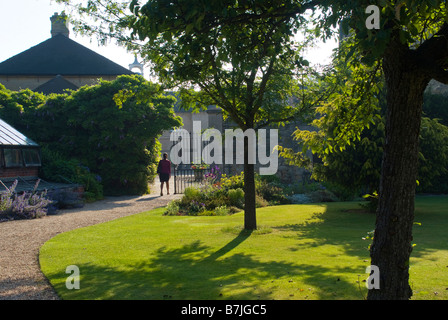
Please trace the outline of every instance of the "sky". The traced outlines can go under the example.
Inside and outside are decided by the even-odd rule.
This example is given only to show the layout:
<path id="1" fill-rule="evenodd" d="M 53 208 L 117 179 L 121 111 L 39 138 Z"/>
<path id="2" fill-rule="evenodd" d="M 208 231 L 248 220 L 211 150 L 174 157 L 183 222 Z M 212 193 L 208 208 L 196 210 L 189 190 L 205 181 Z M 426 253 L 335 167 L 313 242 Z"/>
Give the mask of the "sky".
<path id="1" fill-rule="evenodd" d="M 65 9 L 64 5 L 58 4 L 53 0 L 0 0 L 0 63 L 11 57 L 24 51 L 46 40 L 51 37 L 51 26 L 50 17 L 56 12 L 60 13 Z M 134 55 L 128 52 L 123 48 L 111 43 L 106 46 L 98 46 L 96 40 L 80 35 L 76 35 L 70 29 L 70 38 L 124 67 L 128 68 L 130 64 L 134 62 Z M 335 46 L 335 42 L 330 42 L 325 44 L 321 44 L 315 49 L 308 52 L 306 56 L 312 64 L 318 63 L 323 64 L 328 63 L 331 51 Z M 146 76 L 150 72 L 145 69 Z"/>

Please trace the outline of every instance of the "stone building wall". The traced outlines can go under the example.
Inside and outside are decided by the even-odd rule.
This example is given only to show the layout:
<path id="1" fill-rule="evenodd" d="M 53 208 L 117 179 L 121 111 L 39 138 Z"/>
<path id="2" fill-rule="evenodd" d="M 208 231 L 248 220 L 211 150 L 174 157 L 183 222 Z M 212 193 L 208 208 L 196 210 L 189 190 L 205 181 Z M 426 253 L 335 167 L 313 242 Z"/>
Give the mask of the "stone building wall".
<path id="1" fill-rule="evenodd" d="M 190 132 L 190 136 L 192 136 L 193 126 L 193 121 L 201 121 L 201 130 L 212 128 L 218 129 L 221 133 L 223 138 L 226 129 L 236 129 L 235 124 L 230 121 L 223 121 L 222 113 L 217 110 L 210 110 L 206 112 L 194 113 L 182 111 L 177 113 L 183 120 L 183 128 Z M 302 148 L 293 138 L 293 132 L 298 128 L 305 130 L 315 130 L 310 126 L 303 125 L 299 122 L 294 122 L 281 127 L 275 127 L 267 128 L 268 136 L 267 147 L 270 147 L 269 129 L 278 129 L 279 141 L 279 145 L 287 148 L 291 148 L 296 152 Z M 288 184 L 302 181 L 307 170 L 291 165 L 289 165 L 285 159 L 278 157 L 278 169 L 276 174 L 284 184 Z M 234 150 L 233 154 L 234 159 L 232 164 L 224 164 L 217 166 L 225 173 L 234 175 L 239 174 L 243 171 L 243 164 L 236 164 L 236 146 L 234 143 Z M 165 131 L 159 139 L 162 145 L 162 154 L 166 152 L 169 156 L 171 149 L 175 142 L 170 141 L 170 137 L 171 131 Z M 259 173 L 260 165 L 255 164 L 255 171 Z M 225 158 L 225 147 L 223 142 L 223 163 Z M 193 160 L 192 154 L 189 159 Z M 308 156 L 313 157 L 310 153 Z"/>
<path id="2" fill-rule="evenodd" d="M 292 122 L 282 127 L 266 127 L 268 133 L 270 129 L 278 129 L 278 144 L 285 148 L 290 148 L 297 152 L 302 148 L 294 139 L 293 136 L 294 131 L 298 128 L 305 130 L 315 130 L 310 126 L 306 126 L 299 122 Z M 305 169 L 293 165 L 289 165 L 285 159 L 279 156 L 278 161 L 278 169 L 275 175 L 280 178 L 282 183 L 289 184 L 300 182 L 307 176 Z M 237 164 L 227 166 L 229 170 L 232 174 L 240 174 L 243 170 L 243 165 Z M 230 123 L 224 123 L 224 129 L 235 129 L 234 125 Z M 257 163 L 255 166 L 255 172 L 259 172 L 261 165 Z M 266 142 L 269 149 L 270 143 L 269 134 L 267 134 L 268 141 Z M 308 154 L 309 157 L 312 157 L 312 154 Z"/>

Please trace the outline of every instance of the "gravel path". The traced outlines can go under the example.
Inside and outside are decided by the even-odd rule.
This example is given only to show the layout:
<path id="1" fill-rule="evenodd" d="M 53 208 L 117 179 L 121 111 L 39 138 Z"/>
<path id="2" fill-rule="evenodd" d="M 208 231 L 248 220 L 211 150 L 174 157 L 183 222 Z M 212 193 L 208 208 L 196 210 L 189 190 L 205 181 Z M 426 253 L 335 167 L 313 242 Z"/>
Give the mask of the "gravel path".
<path id="1" fill-rule="evenodd" d="M 139 197 L 112 197 L 86 205 L 80 209 L 63 210 L 57 215 L 47 216 L 39 219 L 11 221 L 0 223 L 0 300 L 60 300 L 39 268 L 38 255 L 40 247 L 47 241 L 57 234 L 79 228 L 101 223 L 122 217 L 146 211 L 166 205 L 170 200 L 180 197 L 180 195 L 169 195 L 159 196 L 160 188 L 152 188 L 155 193 Z"/>

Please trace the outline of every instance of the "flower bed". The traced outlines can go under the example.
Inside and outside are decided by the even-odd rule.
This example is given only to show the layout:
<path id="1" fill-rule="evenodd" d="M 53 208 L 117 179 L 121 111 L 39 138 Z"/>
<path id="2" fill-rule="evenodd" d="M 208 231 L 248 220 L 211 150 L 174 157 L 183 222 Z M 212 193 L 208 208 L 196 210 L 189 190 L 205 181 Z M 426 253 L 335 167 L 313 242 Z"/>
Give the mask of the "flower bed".
<path id="1" fill-rule="evenodd" d="M 5 221 L 21 219 L 32 219 L 41 217 L 47 215 L 48 206 L 53 202 L 47 198 L 47 192 L 45 191 L 39 193 L 34 190 L 37 190 L 38 181 L 32 192 L 23 192 L 19 194 L 14 192 L 18 182 L 16 179 L 12 186 L 5 192 L 0 194 L 0 222 Z"/>

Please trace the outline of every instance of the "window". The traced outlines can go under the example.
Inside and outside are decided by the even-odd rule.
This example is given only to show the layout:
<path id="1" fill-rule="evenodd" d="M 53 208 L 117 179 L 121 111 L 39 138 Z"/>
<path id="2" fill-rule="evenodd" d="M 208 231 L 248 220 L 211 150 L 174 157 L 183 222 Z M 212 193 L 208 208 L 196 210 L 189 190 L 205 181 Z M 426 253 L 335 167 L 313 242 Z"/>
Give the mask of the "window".
<path id="1" fill-rule="evenodd" d="M 40 166 L 41 164 L 39 152 L 37 149 L 24 149 L 22 150 L 25 166 L 29 167 L 30 166 Z"/>
<path id="2" fill-rule="evenodd" d="M 18 167 L 23 166 L 22 155 L 21 150 L 19 149 L 10 149 L 6 148 L 3 150 L 4 152 L 5 167 Z"/>

